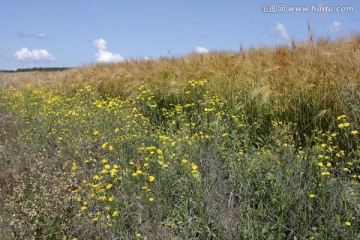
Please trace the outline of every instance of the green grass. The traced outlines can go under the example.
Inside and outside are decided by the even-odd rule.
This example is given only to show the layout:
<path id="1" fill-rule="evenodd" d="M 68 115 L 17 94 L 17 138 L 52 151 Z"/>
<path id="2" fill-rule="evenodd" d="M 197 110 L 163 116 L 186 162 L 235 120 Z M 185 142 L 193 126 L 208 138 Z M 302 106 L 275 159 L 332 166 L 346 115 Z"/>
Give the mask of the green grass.
<path id="1" fill-rule="evenodd" d="M 359 193 L 360 169 L 360 156 L 358 102 L 358 57 L 359 37 L 352 37 L 351 41 L 319 42 L 313 45 L 300 45 L 296 48 L 259 49 L 238 53 L 212 53 L 208 55 L 194 55 L 183 58 L 144 62 L 131 62 L 114 65 L 95 66 L 48 75 L 29 74 L 27 79 L 16 81 L 10 77 L 26 75 L 2 75 L 2 89 L 0 93 L 0 189 L 0 238 L 5 239 L 334 239 L 356 239 L 360 237 L 360 197 Z M 320 60 L 321 54 L 337 53 L 340 46 L 344 52 L 329 60 Z M 40 76 L 53 77 L 58 82 L 44 83 Z M 340 79 L 348 79 L 347 85 Z M 344 56 L 352 56 L 345 61 Z"/>

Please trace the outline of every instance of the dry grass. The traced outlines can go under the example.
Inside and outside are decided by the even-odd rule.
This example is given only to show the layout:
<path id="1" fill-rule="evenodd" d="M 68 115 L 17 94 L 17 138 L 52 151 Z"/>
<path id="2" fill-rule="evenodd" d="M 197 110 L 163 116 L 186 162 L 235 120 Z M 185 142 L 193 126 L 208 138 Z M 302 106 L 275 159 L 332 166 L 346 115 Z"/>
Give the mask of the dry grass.
<path id="1" fill-rule="evenodd" d="M 291 47 L 283 46 L 272 48 L 253 48 L 236 52 L 215 52 L 201 55 L 197 54 L 192 54 L 179 58 L 162 58 L 158 60 L 140 60 L 114 64 L 92 65 L 62 72 L 0 73 L 0 85 L 4 88 L 11 86 L 21 87 L 27 84 L 31 84 L 46 90 L 63 92 L 71 94 L 88 85 L 94 88 L 104 96 L 119 96 L 124 99 L 128 97 L 132 98 L 136 95 L 138 87 L 144 85 L 150 88 L 156 95 L 160 95 L 164 98 L 171 97 L 177 99 L 182 98 L 178 94 L 184 87 L 189 80 L 195 80 L 206 79 L 209 83 L 209 91 L 223 99 L 233 114 L 243 113 L 250 118 L 257 117 L 268 120 L 275 119 L 296 123 L 296 127 L 300 132 L 308 134 L 317 126 L 323 129 L 332 124 L 332 116 L 345 113 L 353 120 L 360 120 L 357 113 L 356 106 L 360 101 L 359 91 L 360 67 L 360 34 L 335 41 L 324 39 L 299 43 L 293 42 Z M 299 141 L 304 142 L 304 138 L 300 137 Z"/>
<path id="2" fill-rule="evenodd" d="M 0 73 L 0 81 L 2 86 L 32 84 L 52 89 L 66 89 L 71 85 L 79 87 L 90 85 L 105 93 L 120 94 L 128 95 L 136 91 L 138 85 L 152 85 L 157 88 L 170 87 L 179 84 L 183 84 L 192 79 L 208 79 L 211 89 L 219 95 L 225 94 L 232 90 L 241 90 L 245 88 L 252 91 L 258 88 L 268 86 L 279 95 L 289 95 L 299 88 L 330 87 L 340 81 L 356 84 L 360 74 L 360 35 L 355 35 L 351 37 L 333 42 L 325 39 L 321 39 L 314 43 L 294 43 L 293 48 L 283 46 L 279 46 L 273 49 L 267 48 L 250 49 L 237 52 L 215 52 L 201 55 L 192 54 L 179 58 L 164 58 L 157 60 L 148 60 L 130 61 L 123 63 L 99 65 L 91 65 L 62 72 Z"/>
<path id="3" fill-rule="evenodd" d="M 139 86 L 144 85 L 149 87 L 155 94 L 159 94 L 164 97 L 171 96 L 179 97 L 177 93 L 182 89 L 189 80 L 207 79 L 209 83 L 209 91 L 220 97 L 228 104 L 229 110 L 235 114 L 241 112 L 245 109 L 248 116 L 266 118 L 274 116 L 282 120 L 297 123 L 298 130 L 307 134 L 318 125 L 322 128 L 331 124 L 330 116 L 339 115 L 345 111 L 353 120 L 360 120 L 354 112 L 354 104 L 360 101 L 357 93 L 360 89 L 359 83 L 360 75 L 360 35 L 354 35 L 348 38 L 332 41 L 321 39 L 315 42 L 298 43 L 293 42 L 292 47 L 280 46 L 273 48 L 254 48 L 237 52 L 215 52 L 201 55 L 192 54 L 179 58 L 164 58 L 157 60 L 148 60 L 130 61 L 116 64 L 92 65 L 62 72 L 2 73 L 0 75 L 0 83 L 2 87 L 13 86 L 17 87 L 31 84 L 47 90 L 73 93 L 88 85 L 96 89 L 104 96 L 134 97 Z"/>

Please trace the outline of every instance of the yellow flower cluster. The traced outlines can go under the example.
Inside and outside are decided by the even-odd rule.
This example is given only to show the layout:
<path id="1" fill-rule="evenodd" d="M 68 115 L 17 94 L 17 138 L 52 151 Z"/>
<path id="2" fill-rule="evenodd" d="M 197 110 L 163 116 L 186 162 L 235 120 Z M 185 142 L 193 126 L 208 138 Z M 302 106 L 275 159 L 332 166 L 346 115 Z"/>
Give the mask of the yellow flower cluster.
<path id="1" fill-rule="evenodd" d="M 14 103 L 11 107 L 24 121 L 29 133 L 45 129 L 46 140 L 34 146 L 44 155 L 48 154 L 54 158 L 63 160 L 63 170 L 68 172 L 73 181 L 71 192 L 76 200 L 78 218 L 99 226 L 111 227 L 122 224 L 122 218 L 142 213 L 144 207 L 150 212 L 156 209 L 164 201 L 163 194 L 172 194 L 171 198 L 178 198 L 181 187 L 195 188 L 207 174 L 206 155 L 203 150 L 216 146 L 212 151 L 218 153 L 219 162 L 234 158 L 239 163 L 248 156 L 248 150 L 242 143 L 253 136 L 242 134 L 257 131 L 261 124 L 255 120 L 249 124 L 244 115 L 229 114 L 220 98 L 212 95 L 206 88 L 207 80 L 189 81 L 184 88 L 183 99 L 178 100 L 174 97 L 170 103 L 163 103 L 157 95 L 143 86 L 139 87 L 139 94 L 133 98 L 125 99 L 100 96 L 93 88 L 87 87 L 70 96 L 47 93 L 36 90 L 29 93 L 33 101 L 27 104 L 24 94 L 15 91 L 9 97 Z M 360 180 L 359 168 L 360 162 L 353 160 L 345 160 L 348 154 L 343 145 L 339 144 L 338 138 L 347 138 L 352 145 L 358 144 L 358 133 L 344 114 L 338 117 L 332 132 L 317 130 L 313 132 L 312 144 L 306 153 L 302 148 L 296 148 L 290 132 L 291 124 L 280 121 L 273 121 L 269 124 L 278 135 L 268 137 L 278 149 L 290 152 L 297 152 L 297 159 L 309 161 L 318 181 L 305 198 L 310 198 L 310 203 L 320 199 L 322 188 L 339 175 L 350 177 L 355 186 Z M 249 160 L 248 171 L 268 165 L 267 161 L 272 161 L 275 166 L 282 164 L 280 159 L 268 149 L 256 145 L 254 159 Z M 20 137 L 32 143 L 34 135 L 23 133 Z M 168 226 L 177 225 L 170 218 Z M 138 232 L 134 232 L 136 238 L 144 237 Z M 268 175 L 268 182 L 274 181 L 273 177 Z M 173 192 L 173 186 L 182 186 Z M 234 151 L 228 151 L 228 146 L 233 147 Z M 355 154 L 360 155 L 359 145 Z M 164 186 L 171 190 L 167 193 Z M 344 224 L 350 226 L 350 221 Z"/>

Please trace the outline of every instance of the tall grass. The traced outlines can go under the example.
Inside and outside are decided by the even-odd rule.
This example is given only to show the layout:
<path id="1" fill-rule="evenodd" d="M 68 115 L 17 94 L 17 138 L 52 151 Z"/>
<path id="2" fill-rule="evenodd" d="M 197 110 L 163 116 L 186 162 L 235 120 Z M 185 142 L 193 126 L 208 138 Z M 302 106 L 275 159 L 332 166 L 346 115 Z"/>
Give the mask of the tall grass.
<path id="1" fill-rule="evenodd" d="M 170 95 L 180 98 L 176 93 L 190 80 L 206 79 L 209 83 L 209 91 L 217 95 L 225 101 L 230 111 L 235 114 L 246 111 L 246 116 L 250 117 L 257 116 L 267 120 L 279 119 L 297 123 L 296 129 L 300 132 L 309 134 L 311 130 L 318 126 L 325 128 L 333 123 L 332 116 L 346 113 L 351 119 L 358 118 L 353 109 L 358 101 L 359 81 L 359 58 L 360 38 L 357 34 L 351 37 L 333 42 L 326 39 L 321 39 L 316 42 L 300 43 L 293 43 L 292 48 L 284 46 L 243 50 L 239 52 L 217 52 L 201 55 L 193 54 L 179 58 L 166 58 L 158 60 L 149 60 L 129 61 L 124 63 L 103 65 L 94 65 L 57 73 L 32 73 L 25 76 L 21 73 L 15 74 L 1 74 L 2 84 L 16 86 L 28 83 L 36 84 L 43 88 L 67 92 L 75 92 L 80 88 L 88 85 L 96 89 L 104 96 L 119 96 L 123 98 L 135 96 L 137 88 L 142 85 L 149 86 L 154 93 L 166 97 Z"/>
<path id="2" fill-rule="evenodd" d="M 314 43 L 293 43 L 292 48 L 284 47 L 251 49 L 237 53 L 223 52 L 147 61 L 131 61 L 119 64 L 97 65 L 56 73 L 1 74 L 0 109 L 0 188 L 0 236 L 5 239 L 45 238 L 50 239 L 356 239 L 360 237 L 359 184 L 360 175 L 359 110 L 359 65 L 360 37 L 355 36 L 334 42 L 320 40 Z"/>

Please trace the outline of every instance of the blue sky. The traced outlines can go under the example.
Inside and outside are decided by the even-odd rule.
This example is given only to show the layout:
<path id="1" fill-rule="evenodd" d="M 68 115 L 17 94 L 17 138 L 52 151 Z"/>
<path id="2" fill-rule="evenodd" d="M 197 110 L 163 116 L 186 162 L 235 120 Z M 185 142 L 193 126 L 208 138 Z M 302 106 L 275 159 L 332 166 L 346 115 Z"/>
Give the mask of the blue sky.
<path id="1" fill-rule="evenodd" d="M 360 32 L 360 2 L 356 0 L 339 1 L 335 0 L 330 1 L 306 0 L 299 1 L 267 0 L 248 1 L 228 0 L 70 0 L 0 0 L 0 69 L 13 69 L 33 67 L 74 67 L 97 63 L 115 62 L 134 59 L 182 56 L 196 51 L 204 54 L 208 51 L 230 50 L 237 51 L 242 47 L 273 46 L 290 43 L 292 38 L 299 41 L 306 40 L 308 35 L 307 24 L 311 21 L 311 33 L 316 37 L 327 37 L 333 39 Z M 294 12 L 293 6 L 301 7 Z"/>

